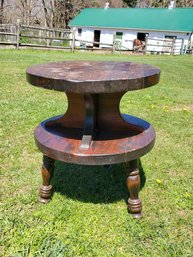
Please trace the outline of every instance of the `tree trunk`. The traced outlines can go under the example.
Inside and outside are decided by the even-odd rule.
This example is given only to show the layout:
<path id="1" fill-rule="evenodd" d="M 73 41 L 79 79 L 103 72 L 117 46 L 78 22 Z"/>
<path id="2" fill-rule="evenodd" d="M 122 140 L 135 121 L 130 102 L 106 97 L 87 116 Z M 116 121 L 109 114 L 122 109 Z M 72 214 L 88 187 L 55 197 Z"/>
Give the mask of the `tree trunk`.
<path id="1" fill-rule="evenodd" d="M 43 7 L 44 11 L 45 17 L 46 26 L 49 27 L 50 25 L 50 21 L 47 6 L 46 8 L 45 0 L 42 0 Z"/>
<path id="2" fill-rule="evenodd" d="M 3 11 L 4 7 L 3 9 L 4 5 L 4 0 L 1 0 L 0 4 L 1 2 L 0 7 L 0 24 L 4 23 L 3 22 Z"/>

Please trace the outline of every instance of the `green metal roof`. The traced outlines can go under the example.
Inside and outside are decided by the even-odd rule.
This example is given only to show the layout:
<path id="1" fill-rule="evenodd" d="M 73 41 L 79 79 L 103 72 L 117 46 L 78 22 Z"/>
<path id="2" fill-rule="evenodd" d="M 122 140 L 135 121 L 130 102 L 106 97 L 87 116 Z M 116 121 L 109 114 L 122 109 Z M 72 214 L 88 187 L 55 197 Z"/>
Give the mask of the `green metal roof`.
<path id="1" fill-rule="evenodd" d="M 162 8 L 110 8 L 106 10 L 99 8 L 86 8 L 71 21 L 69 25 L 71 26 L 86 27 L 109 28 L 130 29 L 153 30 L 160 31 L 193 32 L 193 8 L 176 8 L 172 9 Z"/>

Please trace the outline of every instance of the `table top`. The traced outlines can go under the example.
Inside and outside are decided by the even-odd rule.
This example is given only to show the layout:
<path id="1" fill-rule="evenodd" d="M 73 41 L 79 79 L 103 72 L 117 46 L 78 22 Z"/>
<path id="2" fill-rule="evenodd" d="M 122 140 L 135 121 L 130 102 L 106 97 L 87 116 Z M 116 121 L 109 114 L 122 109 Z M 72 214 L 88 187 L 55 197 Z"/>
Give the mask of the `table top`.
<path id="1" fill-rule="evenodd" d="M 63 62 L 59 62 L 35 65 L 28 68 L 26 72 L 27 76 L 27 81 L 31 84 L 35 86 L 66 92 L 81 93 L 101 93 L 124 92 L 132 90 L 136 90 L 155 85 L 159 82 L 160 70 L 159 68 L 145 64 L 129 62 L 98 61 L 67 61 Z"/>

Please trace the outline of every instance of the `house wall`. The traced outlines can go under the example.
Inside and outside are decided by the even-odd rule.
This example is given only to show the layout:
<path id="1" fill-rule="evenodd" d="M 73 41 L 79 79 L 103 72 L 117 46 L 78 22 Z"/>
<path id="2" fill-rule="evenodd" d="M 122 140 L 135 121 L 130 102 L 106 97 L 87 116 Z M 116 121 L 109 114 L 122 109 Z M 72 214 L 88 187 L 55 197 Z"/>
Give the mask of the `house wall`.
<path id="1" fill-rule="evenodd" d="M 83 47 L 87 45 L 94 45 L 92 44 L 82 42 L 84 43 L 81 43 L 81 39 L 83 41 L 91 41 L 91 43 L 94 39 L 94 31 L 93 29 L 83 28 L 79 28 L 83 30 L 82 31 L 81 36 L 78 32 L 78 28 L 76 28 L 75 35 L 75 39 L 78 40 L 80 40 L 75 42 L 75 46 L 79 47 Z"/>
<path id="2" fill-rule="evenodd" d="M 147 51 L 152 52 L 158 52 L 171 51 L 171 47 L 173 43 L 171 39 L 171 42 L 167 41 L 160 41 L 165 39 L 165 35 L 166 36 L 176 37 L 174 48 L 174 54 L 179 54 L 184 52 L 187 48 L 189 39 L 189 35 L 186 34 L 188 33 L 179 33 L 175 32 L 171 33 L 165 32 L 150 32 L 149 35 L 147 45 Z"/>
<path id="3" fill-rule="evenodd" d="M 171 49 L 171 43 L 169 42 L 164 42 L 160 40 L 164 40 L 166 35 L 169 36 L 174 36 L 178 39 L 176 39 L 174 53 L 176 54 L 180 54 L 188 45 L 189 37 L 190 36 L 185 33 L 181 33 L 173 32 L 175 33 L 161 32 L 157 32 L 134 30 L 122 30 L 93 28 L 82 28 L 81 27 L 82 31 L 81 35 L 78 34 L 78 28 L 76 28 L 76 31 L 75 38 L 79 40 L 94 41 L 94 29 L 101 30 L 100 41 L 100 46 L 101 48 L 110 47 L 104 44 L 112 44 L 113 42 L 113 35 L 117 32 L 123 32 L 123 34 L 121 42 L 118 42 L 121 40 L 116 40 L 118 44 L 120 49 L 123 50 L 133 50 L 133 40 L 137 38 L 137 34 L 138 32 L 147 33 L 149 34 L 148 38 L 148 44 L 147 51 L 150 52 L 161 52 L 168 49 L 169 52 Z M 83 43 L 76 41 L 76 46 L 81 46 L 85 47 L 94 45 L 91 43 Z"/>
<path id="4" fill-rule="evenodd" d="M 136 37 L 137 36 L 137 32 L 131 31 L 122 30 L 116 29 L 118 30 L 108 29 L 103 29 L 101 35 L 101 42 L 104 43 L 112 44 L 113 42 L 113 38 L 115 33 L 117 32 L 121 32 L 123 33 L 122 40 L 116 40 L 117 42 L 117 46 L 121 48 L 123 50 L 132 50 L 133 48 L 133 41 Z M 101 44 L 101 47 L 106 47 L 108 46 L 104 46 L 106 45 Z"/>
<path id="5" fill-rule="evenodd" d="M 103 47 L 109 47 L 109 46 L 102 44 L 104 43 L 108 44 L 112 44 L 113 42 L 113 34 L 110 30 L 106 29 L 102 29 L 104 30 L 101 30 L 101 34 L 100 41 L 101 42 L 100 46 Z"/>
<path id="6" fill-rule="evenodd" d="M 190 43 L 192 47 L 193 45 L 193 35 L 192 33 L 190 40 Z"/>

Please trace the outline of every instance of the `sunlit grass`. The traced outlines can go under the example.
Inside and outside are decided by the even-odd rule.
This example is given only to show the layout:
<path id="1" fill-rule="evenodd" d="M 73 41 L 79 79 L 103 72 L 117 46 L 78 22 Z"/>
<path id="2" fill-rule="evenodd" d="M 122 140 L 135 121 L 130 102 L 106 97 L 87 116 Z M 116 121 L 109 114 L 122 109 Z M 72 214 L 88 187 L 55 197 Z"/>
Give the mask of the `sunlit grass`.
<path id="1" fill-rule="evenodd" d="M 192 256 L 193 221 L 192 216 L 192 185 L 193 149 L 192 145 L 193 123 L 193 56 L 146 56 L 106 55 L 82 53 L 71 53 L 54 51 L 16 50 L 0 50 L 0 86 L 1 90 L 0 103 L 0 130 L 1 202 L 1 243 L 0 252 L 3 257 L 12 256 L 49 256 L 53 257 L 64 256 L 181 256 L 185 257 Z M 25 77 L 25 69 L 32 64 L 63 60 L 109 60 L 142 62 L 154 65 L 160 68 L 162 72 L 160 84 L 144 90 L 130 92 L 125 95 L 121 102 L 121 112 L 136 115 L 152 123 L 156 130 L 157 135 L 156 144 L 153 150 L 141 159 L 141 164 L 144 174 L 140 196 L 143 201 L 143 208 L 144 218 L 139 221 L 134 220 L 127 212 L 126 202 L 128 195 L 125 183 L 126 176 L 123 164 L 114 165 L 110 168 L 82 166 L 57 162 L 55 173 L 52 183 L 55 191 L 52 201 L 46 205 L 38 204 L 38 187 L 41 182 L 40 169 L 43 155 L 36 149 L 33 138 L 33 131 L 35 126 L 44 119 L 64 112 L 67 106 L 66 98 L 63 93 L 36 88 L 27 84 Z"/>

